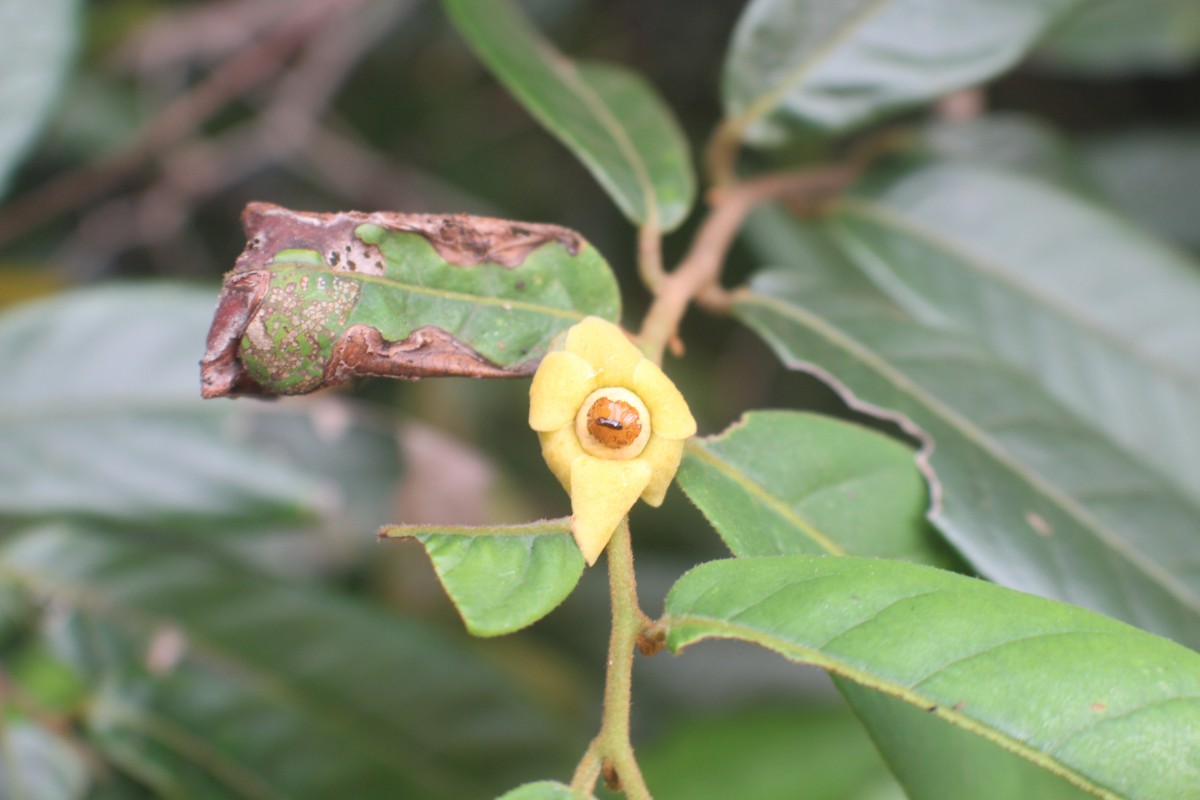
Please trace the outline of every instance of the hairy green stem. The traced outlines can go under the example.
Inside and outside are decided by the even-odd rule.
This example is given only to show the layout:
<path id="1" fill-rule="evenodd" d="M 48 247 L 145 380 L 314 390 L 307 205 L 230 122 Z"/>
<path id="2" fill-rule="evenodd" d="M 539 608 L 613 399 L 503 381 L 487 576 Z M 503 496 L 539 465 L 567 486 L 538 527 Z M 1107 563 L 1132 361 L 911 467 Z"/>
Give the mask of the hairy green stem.
<path id="1" fill-rule="evenodd" d="M 600 773 L 602 765 L 600 751 L 602 743 L 598 735 L 589 745 L 577 767 L 570 786 L 572 795 L 577 798 L 591 798 L 592 790 Z"/>
<path id="2" fill-rule="evenodd" d="M 646 619 L 638 604 L 630 534 L 627 517 L 619 525 L 607 548 L 607 557 L 613 620 L 610 640 L 601 731 L 586 751 L 576 771 L 571 788 L 576 795 L 587 796 L 602 768 L 609 766 L 619 781 L 621 790 L 629 800 L 653 800 L 634 756 L 630 735 L 630 721 L 632 686 L 632 667 L 635 648 Z"/>

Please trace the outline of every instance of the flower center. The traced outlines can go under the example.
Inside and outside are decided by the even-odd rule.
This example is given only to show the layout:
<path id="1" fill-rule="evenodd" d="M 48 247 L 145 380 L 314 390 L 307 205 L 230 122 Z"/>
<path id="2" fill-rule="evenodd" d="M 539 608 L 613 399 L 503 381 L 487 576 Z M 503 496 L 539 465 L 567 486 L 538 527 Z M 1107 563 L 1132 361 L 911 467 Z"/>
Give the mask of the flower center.
<path id="1" fill-rule="evenodd" d="M 593 437 L 606 447 L 617 449 L 631 444 L 641 432 L 640 416 L 634 406 L 620 400 L 615 400 L 602 396 L 594 402 L 588 412 L 587 428 Z"/>
<path id="2" fill-rule="evenodd" d="M 608 387 L 594 391 L 582 404 L 576 418 L 576 433 L 584 450 L 594 456 L 609 459 L 631 459 L 641 454 L 650 436 L 650 420 L 648 411 L 639 397 L 627 389 L 620 387 Z"/>

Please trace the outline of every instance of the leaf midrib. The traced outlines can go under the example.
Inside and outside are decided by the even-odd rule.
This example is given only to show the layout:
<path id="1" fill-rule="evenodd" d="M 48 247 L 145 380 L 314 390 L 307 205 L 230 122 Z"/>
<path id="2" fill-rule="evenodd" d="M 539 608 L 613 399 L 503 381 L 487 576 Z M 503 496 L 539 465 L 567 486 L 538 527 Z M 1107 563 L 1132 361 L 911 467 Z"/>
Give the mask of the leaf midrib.
<path id="1" fill-rule="evenodd" d="M 1180 583 L 1174 575 L 1129 546 L 1071 497 L 1045 481 L 994 443 L 977 427 L 917 385 L 864 345 L 819 318 L 793 305 L 747 290 L 741 290 L 735 299 L 735 303 L 757 304 L 811 329 L 854 355 L 904 394 L 914 399 L 935 416 L 942 419 L 968 441 L 1006 467 L 1034 491 L 1050 500 L 1105 546 L 1117 553 L 1189 609 L 1200 614 L 1200 597 L 1189 587 Z M 931 437 L 926 436 L 928 452 L 932 453 Z M 857 400 L 859 394 L 846 387 L 846 391 Z"/>
<path id="2" fill-rule="evenodd" d="M 845 555 L 846 551 L 824 533 L 796 512 L 787 504 L 760 484 L 752 480 L 742 472 L 701 445 L 693 441 L 689 441 L 686 446 L 687 452 L 729 478 L 751 495 L 801 531 L 830 555 Z"/>
<path id="3" fill-rule="evenodd" d="M 1120 796 L 1104 788 L 1057 759 L 957 710 L 902 684 L 887 680 L 817 650 L 763 632 L 755 628 L 735 624 L 722 619 L 693 614 L 679 616 L 669 615 L 663 619 L 669 629 L 688 626 L 699 628 L 703 633 L 672 649 L 679 652 L 704 639 L 727 639 L 751 642 L 777 652 L 790 660 L 815 666 L 860 685 L 924 709 L 947 722 L 985 739 L 1064 779 L 1079 788 L 1105 800 L 1126 800 Z"/>
<path id="4" fill-rule="evenodd" d="M 1200 395 L 1200 385 L 1188 374 L 1139 347 L 1138 343 L 1096 323 L 1032 284 L 1018 280 L 1018 276 L 1005 270 L 989 260 L 907 217 L 902 216 L 883 204 L 871 202 L 863 198 L 843 196 L 836 202 L 835 209 L 853 217 L 857 211 L 859 218 L 874 222 L 897 233 L 909 236 L 952 259 L 963 263 L 1028 300 L 1035 307 L 1044 308 L 1047 312 L 1064 320 L 1071 326 L 1082 330 L 1125 354 L 1133 363 L 1149 365 L 1166 380 L 1181 385 L 1188 394 Z M 893 273 L 907 285 L 907 280 Z"/>
<path id="5" fill-rule="evenodd" d="M 648 171 L 641 159 L 640 154 L 620 122 L 613 116 L 601 98 L 591 89 L 577 67 L 560 54 L 554 53 L 559 58 L 551 63 L 561 64 L 564 69 L 563 81 L 576 93 L 584 104 L 600 121 L 632 168 L 637 184 L 643 195 L 643 211 L 645 218 L 641 226 L 654 230 L 659 230 L 658 196 Z"/>
<path id="6" fill-rule="evenodd" d="M 313 265 L 284 263 L 264 265 L 262 269 L 277 273 L 302 270 L 325 274 L 354 281 L 378 284 L 397 291 L 414 293 L 467 304 L 499 307 L 506 312 L 516 309 L 567 319 L 581 320 L 587 315 L 572 309 L 565 309 L 492 295 L 476 295 L 412 284 L 393 278 L 356 273 L 350 273 Z"/>
<path id="7" fill-rule="evenodd" d="M 643 209 L 646 218 L 643 224 L 658 229 L 657 193 L 636 148 L 617 119 L 611 115 L 603 102 L 585 81 L 572 61 L 550 45 L 531 24 L 514 11 L 507 20 L 518 27 L 541 55 L 548 74 L 554 77 L 600 121 L 602 128 L 612 139 L 632 169 L 638 186 L 642 193 Z M 496 77 L 529 104 L 538 110 L 544 124 L 570 138 L 582 152 L 587 153 L 569 127 L 560 124 L 534 94 L 523 91 L 520 85 L 510 85 L 507 76 L 497 73 Z M 473 46 L 498 52 L 474 37 L 469 37 Z M 592 161 L 597 170 L 603 168 L 588 155 L 587 161 Z M 464 8 L 461 13 L 471 13 Z M 501 13 L 508 12 L 506 7 Z"/>
<path id="8" fill-rule="evenodd" d="M 884 9 L 893 0 L 873 0 L 858 12 L 847 18 L 841 30 L 835 35 L 828 37 L 826 44 L 813 50 L 809 57 L 802 60 L 786 72 L 774 88 L 760 95 L 739 114 L 729 120 L 732 127 L 740 131 L 745 130 L 779 106 L 790 92 L 818 67 L 823 60 Z"/>

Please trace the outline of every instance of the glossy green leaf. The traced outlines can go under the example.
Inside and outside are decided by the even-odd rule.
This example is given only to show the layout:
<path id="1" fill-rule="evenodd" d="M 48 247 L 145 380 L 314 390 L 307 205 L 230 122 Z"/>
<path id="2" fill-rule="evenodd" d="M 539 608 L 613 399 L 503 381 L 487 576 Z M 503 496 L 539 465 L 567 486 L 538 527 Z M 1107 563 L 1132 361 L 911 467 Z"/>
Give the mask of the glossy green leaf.
<path id="1" fill-rule="evenodd" d="M 364 408 L 334 396 L 277 403 L 211 403 L 200 400 L 194 360 L 213 308 L 211 292 L 150 285 L 101 288 L 76 292 L 15 309 L 0 318 L 0 368 L 7 377 L 0 389 L 0 516 L 88 515 L 126 522 L 170 521 L 173 525 L 232 531 L 225 522 L 236 520 L 244 533 L 253 525 L 274 529 L 311 517 L 328 530 L 370 532 L 387 519 L 400 466 L 391 421 L 373 418 Z"/>
<path id="2" fill-rule="evenodd" d="M 0 460 L 0 518 L 45 515 L 87 515 L 127 521 L 248 518 L 298 519 L 314 514 L 319 485 L 297 467 L 257 452 L 242 441 L 252 426 L 251 408 L 201 402 L 195 364 L 212 310 L 212 293 L 178 286 L 142 285 L 83 290 L 19 306 L 0 316 Z"/>
<path id="3" fill-rule="evenodd" d="M 939 486 L 933 522 L 977 570 L 1002 584 L 1086 606 L 1195 646 L 1200 646 L 1200 541 L 1195 535 L 1200 514 L 1188 498 L 1047 396 L 1040 387 L 965 335 L 920 325 L 856 276 L 832 264 L 822 275 L 820 262 L 806 262 L 805 269 L 766 272 L 735 298 L 734 313 L 763 336 L 789 368 L 810 371 L 831 383 L 855 408 L 892 418 L 926 441 Z"/>
<path id="4" fill-rule="evenodd" d="M 5 192 L 10 177 L 52 109 L 61 84 L 70 64 L 77 39 L 78 16 L 81 4 L 78 0 L 48 0 L 31 4 L 25 0 L 0 0 L 0 196 Z"/>
<path id="5" fill-rule="evenodd" d="M 723 74 L 722 91 L 728 123 L 749 143 L 765 145 L 781 144 L 796 129 L 841 132 L 863 124 L 883 114 L 937 98 L 953 90 L 981 83 L 1011 68 L 1049 27 L 1077 4 L 1077 0 L 1015 0 L 997 3 L 986 0 L 849 0 L 833 3 L 822 0 L 755 0 L 746 7 L 734 31 Z"/>
<path id="6" fill-rule="evenodd" d="M 547 781 L 541 781 L 534 783 L 526 784 L 504 794 L 499 800 L 590 800 L 591 795 L 582 795 L 572 793 L 569 786 L 557 782 Z"/>
<path id="7" fill-rule="evenodd" d="M 82 800 L 87 794 L 91 779 L 82 751 L 58 734 L 30 721 L 13 716 L 5 709 L 6 718 L 0 721 L 0 797 L 16 800 Z"/>
<path id="8" fill-rule="evenodd" d="M 924 517 L 929 498 L 911 450 L 900 442 L 866 428 L 819 415 L 785 411 L 752 411 L 721 434 L 689 441 L 677 478 L 683 489 L 714 526 L 735 556 L 755 556 L 796 554 L 853 554 L 930 561 L 945 560 L 936 546 L 937 536 Z"/>
<path id="9" fill-rule="evenodd" d="M 1126 215 L 1158 233 L 1195 250 L 1200 250 L 1200 225 L 1196 225 L 1196 209 L 1200 207 L 1200 126 L 1174 128 L 1147 128 L 1094 138 L 1081 143 L 1080 154 L 1087 173 L 1102 195 Z"/>
<path id="10" fill-rule="evenodd" d="M 0 576 L 31 588 L 56 611 L 58 623 L 48 629 L 54 647 L 91 680 L 99 692 L 88 708 L 89 737 L 104 755 L 162 795 L 263 798 L 398 797 L 459 799 L 492 795 L 532 771 L 558 769 L 577 743 L 569 728 L 532 701 L 535 688 L 501 676 L 472 652 L 412 622 L 308 586 L 291 585 L 163 539 L 132 538 L 62 527 L 32 529 L 0 549 Z"/>
<path id="11" fill-rule="evenodd" d="M 932 163 L 876 174 L 836 204 L 830 224 L 854 261 L 918 320 L 963 330 L 981 339 L 1001 357 L 1031 375 L 1059 401 L 1200 498 L 1200 314 L 1200 265 L 1107 213 L 1038 181 L 970 165 Z"/>
<path id="12" fill-rule="evenodd" d="M 891 770 L 902 785 L 909 800 L 1011 800 L 1015 798 L 1036 798 L 1040 800 L 1082 800 L 1095 795 L 1022 757 L 968 730 L 950 723 L 916 706 L 835 676 L 834 682 L 867 728 Z"/>
<path id="13" fill-rule="evenodd" d="M 851 557 L 781 556 L 711 562 L 688 572 L 674 587 L 667 598 L 668 645 L 675 651 L 706 638 L 738 639 L 751 642 L 902 700 L 1007 749 L 1099 797 L 1186 800 L 1200 783 L 1200 654 L 1084 609 L 1015 592 L 986 582 L 913 564 Z"/>
<path id="14" fill-rule="evenodd" d="M 659 739 L 639 747 L 636 755 L 656 800 L 774 800 L 792 797 L 802 785 L 804 800 L 880 800 L 885 796 L 903 800 L 903 794 L 889 775 L 857 720 L 843 707 L 785 707 L 743 710 L 712 717 L 685 719 L 668 729 Z"/>
<path id="15" fill-rule="evenodd" d="M 1192 0 L 1092 0 L 1067 18 L 1037 50 L 1037 64 L 1057 71 L 1096 76 L 1115 76 L 1145 72 L 1175 74 L 1191 70 L 1200 58 L 1200 6 Z"/>
<path id="16" fill-rule="evenodd" d="M 696 188 L 688 144 L 674 116 L 649 84 L 637 74 L 619 67 L 599 63 L 573 62 L 553 48 L 509 0 L 442 0 L 445 8 L 478 57 L 534 118 L 578 157 L 631 221 L 662 230 L 674 229 L 687 215 L 694 201 Z"/>
<path id="17" fill-rule="evenodd" d="M 536 622 L 558 606 L 574 588 L 582 574 L 584 563 L 582 555 L 571 534 L 569 518 L 518 525 L 482 528 L 420 525 L 400 525 L 384 527 L 379 533 L 380 537 L 417 540 L 424 546 L 439 578 L 470 632 L 478 636 L 494 636 L 513 632 Z"/>

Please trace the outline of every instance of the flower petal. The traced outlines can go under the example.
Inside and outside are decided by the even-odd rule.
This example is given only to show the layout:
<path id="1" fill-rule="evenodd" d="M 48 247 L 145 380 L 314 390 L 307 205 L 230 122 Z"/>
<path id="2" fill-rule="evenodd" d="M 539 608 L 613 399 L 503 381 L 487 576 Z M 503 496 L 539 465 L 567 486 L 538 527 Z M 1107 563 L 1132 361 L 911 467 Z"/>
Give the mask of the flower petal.
<path id="1" fill-rule="evenodd" d="M 543 457 L 551 471 L 558 479 L 564 488 L 569 494 L 571 483 L 571 466 L 577 457 L 585 454 L 575 433 L 573 425 L 568 425 L 555 431 L 539 433 Z"/>
<path id="2" fill-rule="evenodd" d="M 650 412 L 652 434 L 670 439 L 686 439 L 696 433 L 696 423 L 682 395 L 673 383 L 656 364 L 649 360 L 644 360 L 634 369 L 631 388 L 643 400 Z"/>
<path id="3" fill-rule="evenodd" d="M 641 458 L 628 461 L 610 461 L 582 455 L 572 463 L 570 479 L 573 517 L 572 530 L 575 539 L 588 564 L 593 565 L 615 530 L 651 479 L 651 466 Z"/>
<path id="4" fill-rule="evenodd" d="M 652 436 L 640 458 L 651 467 L 652 476 L 640 498 L 649 505 L 656 507 L 660 506 L 680 464 L 685 442 L 681 439 L 675 440 Z"/>
<path id="5" fill-rule="evenodd" d="M 584 359 L 574 353 L 558 351 L 549 353 L 544 357 L 533 378 L 530 388 L 529 426 L 533 429 L 541 432 L 556 430 L 574 421 L 582 402 L 596 387 L 596 370 Z"/>
<path id="6" fill-rule="evenodd" d="M 618 326 L 597 317 L 589 317 L 572 327 L 568 333 L 565 347 L 568 352 L 574 353 L 586 360 L 598 373 L 596 386 L 630 386 L 635 367 L 644 359 L 643 355 Z"/>

